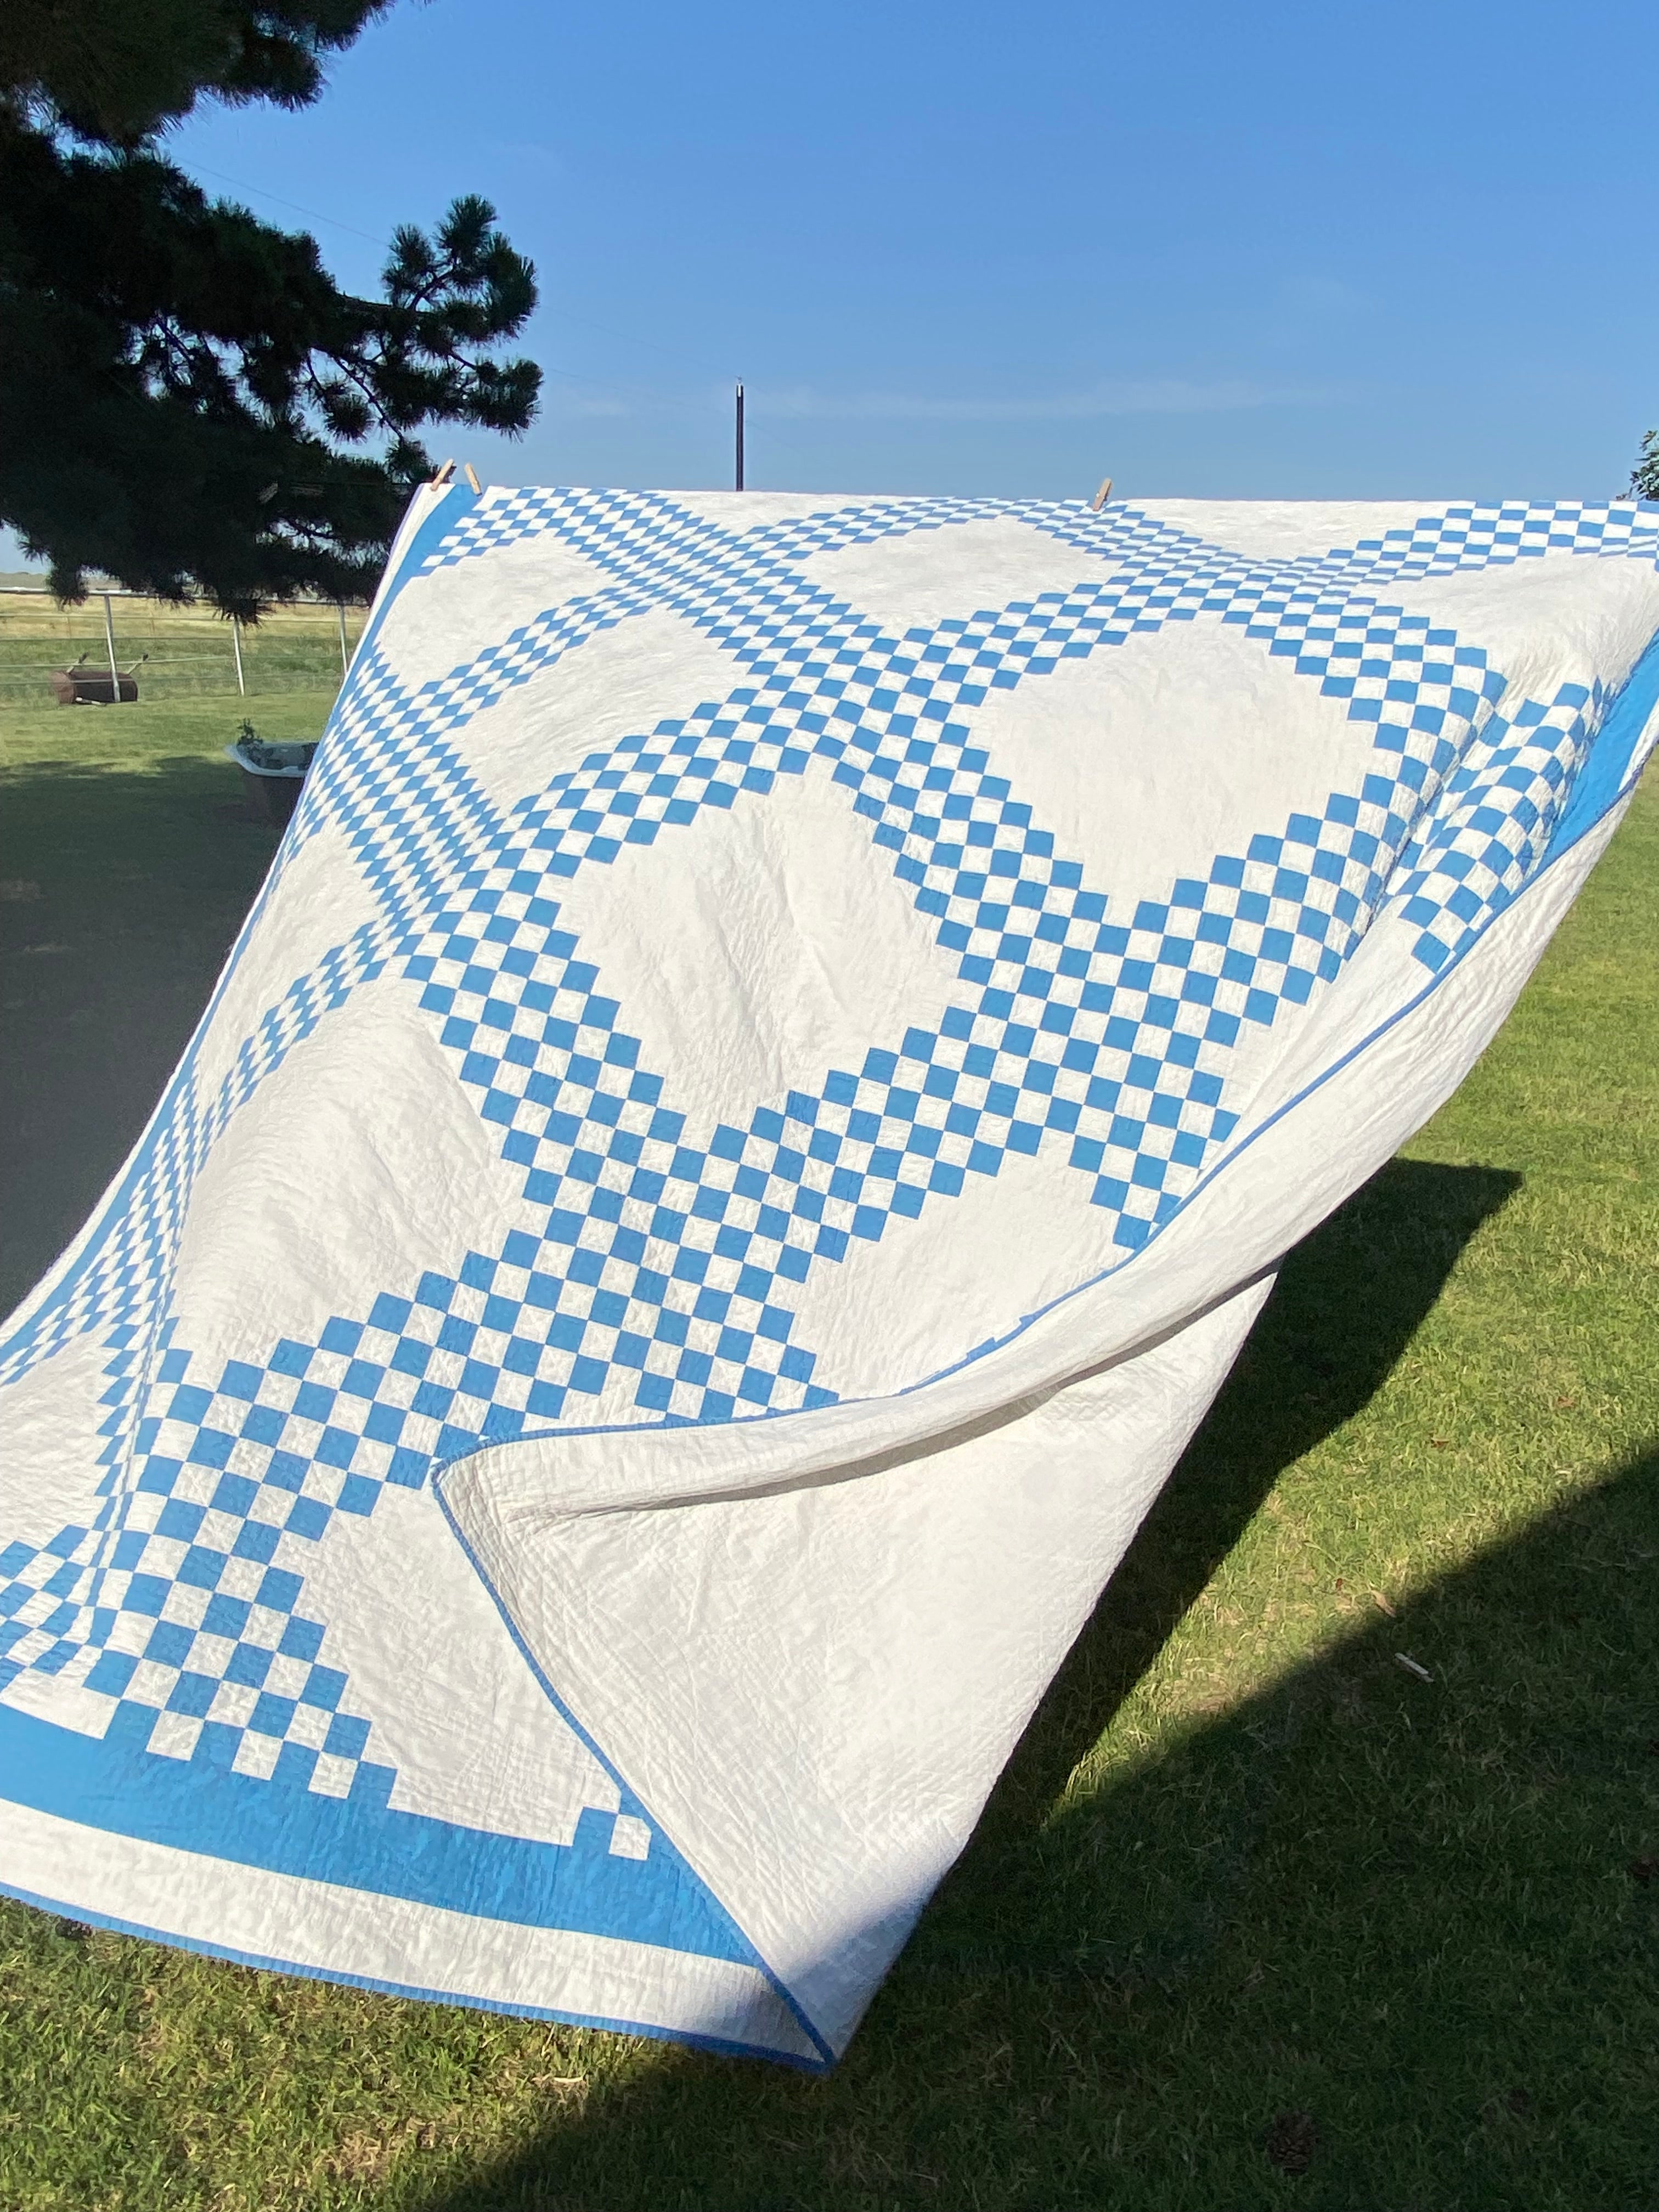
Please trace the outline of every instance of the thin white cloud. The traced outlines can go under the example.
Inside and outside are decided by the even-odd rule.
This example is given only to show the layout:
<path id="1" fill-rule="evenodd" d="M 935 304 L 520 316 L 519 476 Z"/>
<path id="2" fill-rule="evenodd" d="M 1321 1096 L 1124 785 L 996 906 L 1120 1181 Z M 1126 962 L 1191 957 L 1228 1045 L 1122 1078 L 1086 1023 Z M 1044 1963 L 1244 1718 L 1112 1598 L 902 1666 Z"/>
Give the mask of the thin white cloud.
<path id="1" fill-rule="evenodd" d="M 1261 384 L 1238 379 L 1205 382 L 1177 379 L 1108 381 L 1080 392 L 1012 398 L 950 398 L 893 393 L 834 394 L 804 386 L 764 393 L 764 411 L 772 417 L 799 419 L 940 422 L 1026 422 L 1081 420 L 1142 414 L 1187 415 L 1226 412 L 1282 405 L 1328 404 L 1349 395 L 1340 387 Z"/>

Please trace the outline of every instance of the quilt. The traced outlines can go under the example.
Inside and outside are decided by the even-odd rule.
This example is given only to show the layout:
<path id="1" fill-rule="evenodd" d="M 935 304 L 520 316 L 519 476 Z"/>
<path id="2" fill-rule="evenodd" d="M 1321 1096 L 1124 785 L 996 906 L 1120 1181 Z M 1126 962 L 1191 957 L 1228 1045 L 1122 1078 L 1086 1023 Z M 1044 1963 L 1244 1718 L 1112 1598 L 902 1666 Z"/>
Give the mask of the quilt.
<path id="1" fill-rule="evenodd" d="M 1048 501 L 443 487 L 418 494 L 270 877 L 150 1124 L 82 1234 L 0 1334 L 0 1887 L 75 1917 L 294 1972 L 829 2066 L 842 2049 L 1269 1294 L 1278 1261 L 1444 1102 L 1494 1033 L 1619 818 L 1656 730 L 1659 515 L 1638 505 Z"/>

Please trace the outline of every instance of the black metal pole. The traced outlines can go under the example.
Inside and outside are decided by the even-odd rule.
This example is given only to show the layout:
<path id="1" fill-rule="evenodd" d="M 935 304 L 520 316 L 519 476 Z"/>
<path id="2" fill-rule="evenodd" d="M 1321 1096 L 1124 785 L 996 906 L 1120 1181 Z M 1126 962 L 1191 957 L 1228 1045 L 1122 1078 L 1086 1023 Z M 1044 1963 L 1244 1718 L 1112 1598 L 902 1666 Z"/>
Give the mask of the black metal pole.
<path id="1" fill-rule="evenodd" d="M 744 397 L 743 383 L 738 381 L 735 390 L 735 488 L 738 491 L 744 489 Z"/>

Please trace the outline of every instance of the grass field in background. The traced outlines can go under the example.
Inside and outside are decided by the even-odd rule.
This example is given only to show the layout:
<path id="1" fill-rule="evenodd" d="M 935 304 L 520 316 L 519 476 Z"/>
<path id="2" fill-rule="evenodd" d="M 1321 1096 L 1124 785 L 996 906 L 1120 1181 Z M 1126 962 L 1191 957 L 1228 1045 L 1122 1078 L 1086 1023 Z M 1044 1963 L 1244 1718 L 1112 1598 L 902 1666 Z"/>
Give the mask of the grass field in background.
<path id="1" fill-rule="evenodd" d="M 1654 778 L 1497 1042 L 1449 1105 L 1387 1170 L 1292 1255 L 1236 1371 L 1039 1712 L 965 1853 L 836 2073 L 823 2081 L 649 2043 L 378 1996 L 228 1966 L 0 1906 L 0 2205 L 28 2212 L 228 2212 L 337 2206 L 417 2212 L 806 2212 L 1123 2207 L 1123 2212 L 1650 2212 L 1659 2201 L 1659 777 Z M 273 846 L 270 831 L 238 818 L 222 703 L 170 716 L 113 709 L 0 722 L 4 1024 L 6 1290 L 16 1294 L 80 1221 L 164 1078 Z M 326 696 L 306 702 L 275 735 L 315 734 Z"/>
<path id="2" fill-rule="evenodd" d="M 137 705 L 238 692 L 232 626 L 204 603 L 173 606 L 155 599 L 112 595 L 110 607 L 118 666 L 123 673 L 137 662 Z M 49 595 L 0 590 L 0 705 L 17 707 L 51 705 L 51 674 L 84 656 L 92 672 L 108 675 L 103 597 L 94 592 L 79 606 L 60 607 Z M 249 699 L 337 686 L 342 674 L 338 611 L 332 604 L 305 602 L 271 608 L 258 624 L 240 627 L 243 677 Z M 343 610 L 348 649 L 355 647 L 368 611 L 351 605 Z M 21 578 L 0 578 L 0 583 L 16 585 Z"/>

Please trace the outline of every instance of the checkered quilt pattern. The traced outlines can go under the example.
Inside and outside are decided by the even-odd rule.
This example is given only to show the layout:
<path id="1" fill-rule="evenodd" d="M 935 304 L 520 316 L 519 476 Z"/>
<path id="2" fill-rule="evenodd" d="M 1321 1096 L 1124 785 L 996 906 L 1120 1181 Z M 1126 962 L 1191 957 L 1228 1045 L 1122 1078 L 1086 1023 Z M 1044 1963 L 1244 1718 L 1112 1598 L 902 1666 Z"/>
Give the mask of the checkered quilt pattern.
<path id="1" fill-rule="evenodd" d="M 658 494 L 442 487 L 419 495 L 267 884 L 154 1118 L 84 1231 L 0 1335 L 0 1882 L 58 1911 L 298 1972 L 829 2064 L 954 1854 L 1033 1704 L 1225 1371 L 1284 1251 L 1436 1107 L 1489 1037 L 1616 818 L 1645 755 L 1659 680 L 1659 515 L 1632 504 L 1389 507 Z"/>

